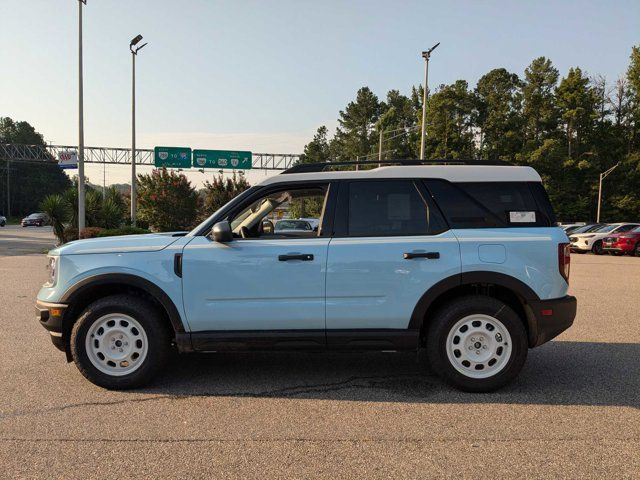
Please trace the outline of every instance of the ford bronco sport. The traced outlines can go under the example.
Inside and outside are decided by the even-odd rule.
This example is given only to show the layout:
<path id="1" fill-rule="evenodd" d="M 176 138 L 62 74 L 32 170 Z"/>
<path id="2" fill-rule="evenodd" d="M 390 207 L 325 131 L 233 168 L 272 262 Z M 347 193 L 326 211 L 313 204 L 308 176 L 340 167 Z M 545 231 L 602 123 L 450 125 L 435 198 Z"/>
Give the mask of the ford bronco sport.
<path id="1" fill-rule="evenodd" d="M 421 164 L 417 162 L 393 162 L 392 166 L 347 171 L 349 164 L 301 164 L 249 188 L 189 233 L 168 233 L 74 241 L 49 252 L 50 277 L 37 296 L 37 316 L 55 344 L 89 381 L 108 389 L 139 387 L 161 371 L 173 347 L 180 352 L 217 352 L 233 350 L 424 350 L 433 370 L 451 384 L 466 391 L 490 391 L 505 385 L 520 372 L 529 350 L 552 339 L 572 324 L 576 311 L 576 298 L 567 295 L 570 260 L 568 238 L 556 222 L 539 175 L 530 167 L 489 164 Z M 320 217 L 319 229 L 279 232 L 262 226 L 284 215 L 294 219 L 293 210 Z"/>

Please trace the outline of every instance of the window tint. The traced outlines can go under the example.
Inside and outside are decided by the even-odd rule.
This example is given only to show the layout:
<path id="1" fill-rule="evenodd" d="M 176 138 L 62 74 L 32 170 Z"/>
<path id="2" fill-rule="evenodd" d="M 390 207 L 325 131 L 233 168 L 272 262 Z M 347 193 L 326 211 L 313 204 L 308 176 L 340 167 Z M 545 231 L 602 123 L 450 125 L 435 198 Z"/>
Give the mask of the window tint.
<path id="1" fill-rule="evenodd" d="M 480 204 L 455 185 L 443 180 L 426 180 L 425 182 L 431 194 L 440 208 L 443 212 L 451 228 L 484 228 L 504 226 L 503 222 Z"/>
<path id="2" fill-rule="evenodd" d="M 444 222 L 437 211 L 428 207 L 412 181 L 399 180 L 397 181 L 374 181 L 352 182 L 348 184 L 348 212 L 347 233 L 351 236 L 394 236 L 427 234 L 439 232 L 446 230 Z"/>
<path id="3" fill-rule="evenodd" d="M 624 225 L 615 230 L 617 234 L 618 233 L 622 233 L 627 232 L 635 228 L 637 226 L 635 225 Z"/>
<path id="4" fill-rule="evenodd" d="M 541 184 L 522 182 L 465 182 L 453 184 L 440 180 L 427 180 L 427 185 L 438 204 L 442 209 L 452 228 L 483 228 L 533 226 L 552 226 L 555 221 L 548 199 Z"/>

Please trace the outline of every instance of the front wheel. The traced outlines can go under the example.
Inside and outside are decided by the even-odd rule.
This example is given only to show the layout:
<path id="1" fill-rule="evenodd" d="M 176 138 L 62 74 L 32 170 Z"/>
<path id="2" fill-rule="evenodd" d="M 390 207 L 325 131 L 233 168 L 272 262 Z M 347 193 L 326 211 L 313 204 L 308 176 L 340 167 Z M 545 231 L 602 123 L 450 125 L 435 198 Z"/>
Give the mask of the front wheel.
<path id="1" fill-rule="evenodd" d="M 114 295 L 96 301 L 88 306 L 73 327 L 70 340 L 71 352 L 75 363 L 80 372 L 94 384 L 109 389 L 125 389 L 138 387 L 150 381 L 166 362 L 170 352 L 170 334 L 159 313 L 153 305 L 143 299 L 129 295 Z"/>
<path id="2" fill-rule="evenodd" d="M 596 241 L 592 248 L 592 252 L 597 255 L 602 255 L 604 252 L 602 244 L 602 241 Z"/>
<path id="3" fill-rule="evenodd" d="M 516 377 L 526 360 L 528 345 L 526 332 L 522 321 L 511 308 L 499 300 L 487 296 L 476 295 L 460 298 L 446 305 L 437 312 L 430 325 L 427 335 L 427 352 L 431 366 L 443 379 L 461 390 L 473 392 L 488 392 L 500 388 Z"/>

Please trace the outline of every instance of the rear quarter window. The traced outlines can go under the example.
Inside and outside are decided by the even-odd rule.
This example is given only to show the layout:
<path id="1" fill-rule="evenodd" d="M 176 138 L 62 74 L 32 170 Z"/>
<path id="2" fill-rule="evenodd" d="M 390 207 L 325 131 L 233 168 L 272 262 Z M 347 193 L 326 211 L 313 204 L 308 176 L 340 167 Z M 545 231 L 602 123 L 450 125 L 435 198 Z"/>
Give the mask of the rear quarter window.
<path id="1" fill-rule="evenodd" d="M 551 226 L 555 224 L 555 219 L 545 191 L 541 184 L 533 182 L 467 182 L 453 183 L 443 180 L 427 180 L 424 182 L 452 228 L 504 228 L 542 226 Z"/>

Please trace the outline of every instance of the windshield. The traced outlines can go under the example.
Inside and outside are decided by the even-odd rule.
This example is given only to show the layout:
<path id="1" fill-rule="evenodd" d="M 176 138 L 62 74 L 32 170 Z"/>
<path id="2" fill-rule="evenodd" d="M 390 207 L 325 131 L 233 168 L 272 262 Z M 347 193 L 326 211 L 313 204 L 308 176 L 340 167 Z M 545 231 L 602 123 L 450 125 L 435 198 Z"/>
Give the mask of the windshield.
<path id="1" fill-rule="evenodd" d="M 305 221 L 295 220 L 282 220 L 277 223 L 274 230 L 312 230 L 312 229 L 309 223 Z"/>
<path id="2" fill-rule="evenodd" d="M 597 225 L 586 225 L 578 228 L 571 233 L 575 234 L 580 233 L 585 233 L 594 231 L 602 227 L 603 226 L 599 224 Z"/>
<path id="3" fill-rule="evenodd" d="M 640 233 L 640 226 L 637 227 L 632 230 L 633 233 Z"/>
<path id="4" fill-rule="evenodd" d="M 607 233 L 612 231 L 618 227 L 620 226 L 618 225 L 607 225 L 605 226 L 600 228 L 596 230 L 595 229 L 595 233 Z"/>

